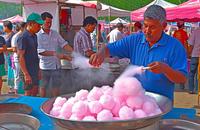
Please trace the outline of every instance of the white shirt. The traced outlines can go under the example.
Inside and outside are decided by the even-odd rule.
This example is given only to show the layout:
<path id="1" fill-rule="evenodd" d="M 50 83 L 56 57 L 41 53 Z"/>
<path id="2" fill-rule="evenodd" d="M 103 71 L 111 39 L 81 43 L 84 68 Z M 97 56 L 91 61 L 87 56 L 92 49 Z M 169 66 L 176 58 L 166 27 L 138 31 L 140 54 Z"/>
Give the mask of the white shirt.
<path id="1" fill-rule="evenodd" d="M 200 57 L 200 28 L 199 28 L 195 30 L 194 30 L 189 38 L 188 43 L 193 46 L 193 48 L 191 56 L 194 57 Z"/>
<path id="2" fill-rule="evenodd" d="M 57 50 L 59 47 L 62 48 L 69 43 L 63 39 L 59 33 L 53 30 L 51 30 L 49 34 L 45 33 L 42 28 L 37 34 L 38 46 L 38 53 L 41 53 L 47 51 L 57 51 Z M 40 64 L 40 69 L 45 70 L 51 70 L 60 69 L 61 67 L 60 59 L 59 59 L 55 56 L 45 56 L 39 55 L 40 61 L 39 66 Z"/>
<path id="3" fill-rule="evenodd" d="M 111 31 L 108 35 L 109 35 L 109 43 L 111 43 L 121 39 L 124 37 L 123 33 L 121 33 L 116 27 L 115 29 Z"/>
<path id="4" fill-rule="evenodd" d="M 20 37 L 21 32 L 20 31 L 15 34 L 14 35 L 11 40 L 11 47 L 17 47 L 17 42 L 19 35 Z M 19 58 L 16 52 L 15 51 L 13 55 L 14 61 L 14 62 L 18 62 Z"/>

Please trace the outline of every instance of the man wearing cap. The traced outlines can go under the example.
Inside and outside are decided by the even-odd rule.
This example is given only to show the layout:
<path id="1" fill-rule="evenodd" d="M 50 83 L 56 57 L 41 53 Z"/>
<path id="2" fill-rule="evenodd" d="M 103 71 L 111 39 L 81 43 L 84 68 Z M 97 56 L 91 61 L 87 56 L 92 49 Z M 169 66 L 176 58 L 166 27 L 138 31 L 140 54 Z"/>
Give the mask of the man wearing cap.
<path id="1" fill-rule="evenodd" d="M 45 97 L 46 95 L 46 89 L 50 89 L 51 95 L 52 96 L 58 96 L 59 94 L 59 88 L 61 84 L 60 77 L 61 77 L 60 72 L 61 67 L 60 63 L 60 59 L 71 60 L 71 58 L 69 55 L 58 53 L 56 52 L 59 47 L 64 49 L 66 51 L 71 53 L 73 51 L 72 47 L 68 44 L 68 42 L 63 39 L 58 32 L 55 31 L 51 29 L 52 21 L 53 17 L 49 12 L 45 12 L 41 14 L 42 19 L 44 20 L 44 23 L 41 30 L 39 31 L 37 35 L 38 37 L 38 50 L 40 61 L 40 67 L 42 74 L 42 84 L 40 87 L 40 95 L 41 97 Z"/>
<path id="2" fill-rule="evenodd" d="M 124 27 L 122 23 L 117 23 L 116 28 L 114 29 L 108 34 L 107 39 L 109 39 L 109 43 L 111 43 L 121 39 L 124 37 L 123 33 L 123 29 Z"/>
<path id="3" fill-rule="evenodd" d="M 144 33 L 134 34 L 128 37 L 126 37 L 121 40 L 108 45 L 103 48 L 97 53 L 91 56 L 90 63 L 94 66 L 100 66 L 106 56 L 117 56 L 121 58 L 130 58 L 131 64 L 141 66 L 148 66 L 151 68 L 146 71 L 142 75 L 138 75 L 137 78 L 141 83 L 144 88 L 147 91 L 160 94 L 165 96 L 172 100 L 173 100 L 174 84 L 177 83 L 182 83 L 186 82 L 187 68 L 187 62 L 185 50 L 178 40 L 168 35 L 163 32 L 164 28 L 164 24 L 166 21 L 166 11 L 160 6 L 156 5 L 152 5 L 147 8 L 144 14 Z"/>
<path id="4" fill-rule="evenodd" d="M 36 33 L 41 29 L 41 26 L 44 22 L 41 18 L 39 14 L 35 13 L 32 13 L 28 16 L 27 21 L 27 26 L 23 33 L 22 34 L 18 39 L 18 47 L 19 61 L 22 72 L 23 72 L 24 80 L 25 86 L 24 84 L 25 95 L 32 96 L 36 96 L 38 92 L 39 79 L 40 75 L 39 64 L 39 60 L 38 56 L 37 47 L 38 46 Z"/>

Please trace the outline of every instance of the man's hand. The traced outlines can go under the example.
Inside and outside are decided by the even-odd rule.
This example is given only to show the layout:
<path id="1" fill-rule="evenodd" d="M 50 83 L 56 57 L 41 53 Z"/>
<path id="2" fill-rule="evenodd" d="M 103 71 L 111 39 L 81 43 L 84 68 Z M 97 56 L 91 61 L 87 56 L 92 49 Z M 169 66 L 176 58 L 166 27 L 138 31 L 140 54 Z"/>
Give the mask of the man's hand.
<path id="1" fill-rule="evenodd" d="M 89 60 L 89 62 L 92 66 L 96 67 L 98 67 L 103 63 L 104 59 L 104 56 L 103 55 L 99 53 L 96 53 L 92 55 L 91 56 Z"/>
<path id="2" fill-rule="evenodd" d="M 27 73 L 28 74 L 24 74 L 25 84 L 29 85 L 32 84 L 32 80 L 31 76 Z"/>
<path id="3" fill-rule="evenodd" d="M 165 63 L 161 62 L 153 62 L 148 65 L 149 68 L 150 66 L 150 71 L 157 74 L 165 73 L 166 68 L 170 67 Z"/>
<path id="4" fill-rule="evenodd" d="M 5 45 L 3 45 L 3 52 L 6 52 L 7 50 L 7 46 Z"/>
<path id="5" fill-rule="evenodd" d="M 64 55 L 64 54 L 55 53 L 54 55 L 58 58 L 61 59 L 63 59 Z"/>
<path id="6" fill-rule="evenodd" d="M 72 61 L 72 57 L 73 56 L 64 54 L 62 59 L 69 60 L 67 61 Z"/>

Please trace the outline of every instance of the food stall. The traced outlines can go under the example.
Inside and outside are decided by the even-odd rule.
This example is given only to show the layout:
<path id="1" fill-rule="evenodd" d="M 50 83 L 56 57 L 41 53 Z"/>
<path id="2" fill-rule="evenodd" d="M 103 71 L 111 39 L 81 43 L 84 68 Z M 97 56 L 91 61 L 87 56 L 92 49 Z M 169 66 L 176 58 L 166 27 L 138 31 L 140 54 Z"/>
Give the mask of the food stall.
<path id="1" fill-rule="evenodd" d="M 66 120 L 53 117 L 49 114 L 54 102 L 56 98 L 45 98 L 26 96 L 19 95 L 15 96 L 11 95 L 4 95 L 0 96 L 1 98 L 0 103 L 4 104 L 5 103 L 19 103 L 24 104 L 32 108 L 30 115 L 37 118 L 40 122 L 39 126 L 39 130 L 78 130 L 114 130 L 118 129 L 123 130 L 129 130 L 133 129 L 144 130 L 160 130 L 160 126 L 166 126 L 166 128 L 161 130 L 179 127 L 186 129 L 195 129 L 200 127 L 199 124 L 180 120 L 164 121 L 161 121 L 161 118 L 172 109 L 172 110 L 171 116 L 169 112 L 168 118 L 174 118 L 173 110 L 177 113 L 181 109 L 173 109 L 172 108 L 172 101 L 165 97 L 160 95 L 151 93 L 146 94 L 150 96 L 155 97 L 156 101 L 161 109 L 162 109 L 163 113 L 145 118 L 138 119 L 111 121 L 104 121 L 100 122 L 96 121 L 78 121 Z M 113 71 L 117 75 L 111 74 L 106 70 L 102 69 L 98 69 L 83 70 L 78 68 L 70 69 L 63 69 L 61 79 L 63 83 L 61 87 L 61 94 L 71 93 L 75 93 L 76 91 L 85 87 L 92 87 L 95 85 L 100 87 L 103 85 L 108 85 L 113 86 L 112 84 L 116 78 L 120 73 L 121 70 L 119 66 L 113 66 Z M 31 3 L 24 4 L 24 18 L 32 11 L 34 4 L 34 12 L 40 13 L 44 11 L 48 11 L 54 15 L 53 28 L 56 29 L 62 33 L 66 31 L 65 29 L 68 29 L 68 24 L 65 24 L 60 27 L 59 25 L 60 21 L 59 18 L 60 14 L 66 17 L 66 13 L 62 13 L 61 9 L 62 10 L 73 14 L 73 8 L 78 4 L 72 4 L 71 3 L 69 7 L 65 2 L 55 1 L 41 2 L 34 2 L 38 0 L 30 0 Z M 4 124 L 3 119 L 6 119 L 2 117 L 2 120 L 0 120 L 0 129 L 7 129 Z M 79 14 L 83 8 L 82 6 L 78 5 Z M 64 95 L 63 97 L 69 98 L 72 95 Z M 109 76 L 107 78 L 104 74 L 102 78 L 102 73 Z M 83 15 L 79 18 L 86 16 L 82 11 Z M 194 116 L 195 114 L 194 110 L 189 114 L 193 113 Z M 72 26 L 73 24 L 73 19 L 71 18 Z M 180 119 L 181 112 L 180 115 L 176 117 Z M 63 23 L 67 23 L 64 19 Z M 80 26 L 76 23 L 76 27 Z M 46 7 L 43 6 L 48 6 L 48 8 Z M 98 76 L 101 75 L 101 77 Z M 0 116 L 1 119 L 1 113 Z"/>

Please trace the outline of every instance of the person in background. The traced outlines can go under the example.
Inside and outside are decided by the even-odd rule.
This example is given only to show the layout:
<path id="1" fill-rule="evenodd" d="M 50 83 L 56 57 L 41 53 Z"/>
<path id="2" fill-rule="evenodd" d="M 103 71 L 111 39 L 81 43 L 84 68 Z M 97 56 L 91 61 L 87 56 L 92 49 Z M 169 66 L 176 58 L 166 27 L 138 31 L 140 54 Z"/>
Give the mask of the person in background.
<path id="1" fill-rule="evenodd" d="M 109 41 L 109 43 L 111 43 L 121 39 L 124 37 L 123 32 L 124 25 L 121 23 L 117 23 L 116 28 L 111 31 L 108 35 L 107 38 Z"/>
<path id="2" fill-rule="evenodd" d="M 177 22 L 178 30 L 175 30 L 173 36 L 175 38 L 179 40 L 185 49 L 188 57 L 189 57 L 188 50 L 188 41 L 187 43 L 188 37 L 187 33 L 184 29 L 184 21 L 181 20 Z M 180 88 L 183 89 L 185 88 L 185 85 L 184 84 L 180 84 Z"/>
<path id="3" fill-rule="evenodd" d="M 74 51 L 84 56 L 89 57 L 93 54 L 96 53 L 92 50 L 93 48 L 92 42 L 90 34 L 91 33 L 94 31 L 97 24 L 97 20 L 93 17 L 91 16 L 89 16 L 85 18 L 83 22 L 83 27 L 81 27 L 81 29 L 76 34 L 74 38 Z"/>
<path id="4" fill-rule="evenodd" d="M 3 24 L 3 30 L 5 33 L 4 38 L 6 42 L 7 52 L 3 53 L 5 54 L 5 57 L 7 65 L 7 81 L 9 88 L 9 93 L 14 93 L 14 72 L 13 68 L 14 70 L 13 59 L 13 48 L 11 48 L 11 42 L 12 38 L 14 35 L 15 34 L 12 29 L 13 29 L 13 24 L 9 21 L 4 21 Z"/>
<path id="5" fill-rule="evenodd" d="M 60 81 L 61 74 L 60 70 L 61 68 L 60 59 L 63 59 L 71 61 L 71 56 L 64 54 L 60 54 L 56 52 L 58 47 L 62 48 L 66 51 L 71 53 L 73 51 L 72 47 L 68 44 L 68 42 L 63 39 L 59 33 L 51 29 L 52 21 L 53 17 L 49 12 L 45 12 L 41 14 L 42 21 L 43 20 L 44 20 L 44 24 L 42 25 L 42 29 L 37 33 L 38 39 L 38 50 L 40 61 L 40 63 L 39 63 L 42 74 L 42 83 L 40 87 L 40 95 L 41 97 L 45 97 L 46 95 L 46 90 L 50 88 L 50 92 L 51 96 L 58 96 L 60 92 L 59 88 L 61 84 L 61 79 Z"/>
<path id="6" fill-rule="evenodd" d="M 5 67 L 5 63 L 4 54 L 3 54 L 6 50 L 6 44 L 5 40 L 1 35 L 0 38 L 0 94 L 1 96 L 1 91 L 3 83 L 2 77 L 6 75 Z"/>
<path id="7" fill-rule="evenodd" d="M 38 94 L 38 90 L 39 80 L 41 76 L 41 73 L 39 67 L 39 61 L 37 49 L 38 44 L 37 40 L 37 36 L 36 33 L 40 31 L 42 23 L 43 25 L 44 23 L 44 21 L 42 20 L 40 15 L 36 13 L 31 13 L 28 17 L 27 19 L 26 28 L 23 33 L 19 36 L 17 44 L 18 49 L 19 61 L 20 66 L 22 71 L 25 85 L 24 84 L 25 95 L 28 96 L 35 96 Z"/>
<path id="8" fill-rule="evenodd" d="M 134 24 L 133 33 L 142 33 L 142 24 L 139 22 L 135 22 Z"/>
<path id="9" fill-rule="evenodd" d="M 186 31 L 184 29 L 184 21 L 181 20 L 177 22 L 177 25 L 178 29 L 174 31 L 173 37 L 174 37 L 180 41 L 184 47 L 187 53 L 187 54 L 189 58 L 188 49 L 188 44 L 187 39 L 188 41 L 188 35 Z"/>
<path id="10" fill-rule="evenodd" d="M 151 68 L 146 71 L 141 75 L 137 75 L 136 77 L 141 83 L 145 90 L 151 92 L 160 94 L 165 96 L 172 100 L 173 100 L 174 84 L 177 83 L 185 83 L 187 79 L 187 60 L 185 51 L 183 47 L 178 40 L 168 35 L 163 32 L 164 28 L 165 28 L 163 24 L 166 22 L 166 13 L 165 9 L 158 5 L 150 5 L 146 10 L 144 14 L 144 33 L 134 34 L 113 43 L 109 44 L 103 48 L 97 53 L 92 55 L 90 59 L 90 64 L 97 67 L 101 65 L 104 60 L 106 56 L 112 55 L 113 56 L 117 56 L 121 58 L 130 58 L 131 64 L 141 66 L 147 66 Z"/>
<path id="11" fill-rule="evenodd" d="M 15 53 L 13 53 L 14 69 L 13 68 L 14 72 L 14 93 L 17 94 L 18 90 L 18 89 L 20 86 L 20 81 L 22 81 L 22 79 L 20 77 L 20 70 L 19 61 L 19 57 L 17 53 L 17 41 L 19 36 L 21 35 L 25 28 L 26 23 L 25 22 L 21 22 L 16 24 L 16 28 L 15 28 L 17 33 L 14 35 L 11 41 L 11 47 L 13 47 L 13 52 Z"/>
<path id="12" fill-rule="evenodd" d="M 99 29 L 97 31 L 96 29 L 90 34 L 93 46 L 93 51 L 95 51 L 96 53 L 97 49 L 97 41 L 99 45 L 99 43 L 102 43 L 104 42 L 102 35 L 101 28 L 101 24 L 98 24 L 97 28 Z M 98 37 L 97 35 L 98 33 Z"/>
<path id="13" fill-rule="evenodd" d="M 189 47 L 189 54 L 191 53 L 190 69 L 189 76 L 189 93 L 192 94 L 196 93 L 195 90 L 195 86 L 194 87 L 195 83 L 194 85 L 195 74 L 197 74 L 198 65 L 199 65 L 200 49 L 200 28 L 199 28 L 195 30 L 194 30 L 190 36 L 188 42 L 190 46 Z M 197 86 L 198 83 L 196 85 Z M 197 88 L 196 86 L 196 90 Z"/>

